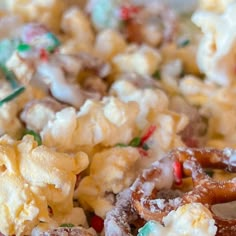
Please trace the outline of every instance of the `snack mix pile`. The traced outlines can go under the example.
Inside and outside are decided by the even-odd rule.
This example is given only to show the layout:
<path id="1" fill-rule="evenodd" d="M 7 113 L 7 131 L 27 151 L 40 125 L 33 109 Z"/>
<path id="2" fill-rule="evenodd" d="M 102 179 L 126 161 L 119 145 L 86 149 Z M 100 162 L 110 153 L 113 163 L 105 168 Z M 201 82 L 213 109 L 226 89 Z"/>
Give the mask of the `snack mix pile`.
<path id="1" fill-rule="evenodd" d="M 214 211 L 208 205 L 236 200 L 236 181 L 232 172 L 236 171 L 236 104 L 236 0 L 200 0 L 192 10 L 182 11 L 162 0 L 0 0 L 0 7 L 0 235 L 5 236 L 47 236 L 73 235 L 84 236 L 124 236 L 128 235 L 151 236 L 232 236 L 236 235 L 236 215 L 218 221 L 220 209 Z M 183 196 L 193 193 L 194 183 L 201 174 L 204 181 L 223 181 L 227 193 L 232 184 L 232 197 L 215 196 L 206 203 L 191 196 L 191 201 Z M 162 195 L 171 198 L 170 209 L 166 210 L 167 204 Z M 163 213 L 160 218 L 151 216 L 159 210 Z M 236 205 L 231 205 L 221 215 L 230 209 L 236 210 Z M 150 196 L 155 203 L 149 204 Z"/>

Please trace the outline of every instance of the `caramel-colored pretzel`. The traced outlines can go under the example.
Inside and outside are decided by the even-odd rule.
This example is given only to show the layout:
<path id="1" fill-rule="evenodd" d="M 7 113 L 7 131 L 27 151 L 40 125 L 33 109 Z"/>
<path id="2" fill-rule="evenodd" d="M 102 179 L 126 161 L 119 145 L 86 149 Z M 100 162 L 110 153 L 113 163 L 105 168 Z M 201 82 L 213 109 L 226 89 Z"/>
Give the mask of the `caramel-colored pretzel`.
<path id="1" fill-rule="evenodd" d="M 132 209 L 131 198 L 131 190 L 129 189 L 125 189 L 124 191 L 120 192 L 117 196 L 115 207 L 110 211 L 107 214 L 104 223 L 104 227 L 105 235 L 108 236 L 132 236 L 131 229 L 131 227 L 132 223 L 136 227 L 138 228 L 142 226 L 145 222 L 144 220 L 140 219 L 136 212 Z"/>
<path id="2" fill-rule="evenodd" d="M 229 149 L 220 150 L 211 148 L 197 149 L 184 148 L 182 149 L 177 149 L 171 152 L 164 158 L 160 161 L 156 162 L 147 170 L 146 170 L 140 175 L 131 188 L 132 190 L 132 202 L 133 206 L 140 216 L 147 221 L 150 220 L 162 221 L 162 218 L 168 214 L 171 210 L 175 210 L 180 206 L 188 203 L 197 202 L 202 203 L 211 210 L 211 205 L 236 200 L 236 180 L 233 179 L 228 181 L 217 181 L 212 179 L 204 172 L 203 168 L 216 168 L 223 169 L 234 172 L 236 171 L 236 151 Z M 183 194 L 183 196 L 172 199 L 156 199 L 157 194 L 162 188 L 164 178 L 173 178 L 173 171 L 171 175 L 171 166 L 177 161 L 182 164 L 184 173 L 187 175 L 191 174 L 193 183 L 193 187 L 192 191 Z M 223 219 L 217 216 L 212 212 L 218 228 L 217 236 L 236 235 L 236 220 L 229 220 Z"/>

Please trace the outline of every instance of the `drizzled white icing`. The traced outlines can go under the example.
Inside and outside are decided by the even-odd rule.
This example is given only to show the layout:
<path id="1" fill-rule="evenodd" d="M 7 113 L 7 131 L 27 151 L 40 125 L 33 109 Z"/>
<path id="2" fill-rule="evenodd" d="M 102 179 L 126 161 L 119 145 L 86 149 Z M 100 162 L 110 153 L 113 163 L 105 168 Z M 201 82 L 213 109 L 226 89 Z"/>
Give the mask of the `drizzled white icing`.
<path id="1" fill-rule="evenodd" d="M 233 166 L 236 166 L 236 150 L 231 149 L 229 148 L 225 148 L 224 150 L 224 154 L 229 157 L 229 164 Z"/>
<path id="2" fill-rule="evenodd" d="M 144 194 L 144 196 L 149 196 L 151 192 L 152 192 L 154 188 L 161 189 L 168 189 L 172 186 L 174 178 L 172 165 L 170 160 L 168 159 L 170 158 L 164 158 L 162 161 L 153 163 L 151 169 L 154 168 L 161 169 L 160 174 L 157 178 L 153 179 L 148 179 L 147 177 L 148 173 L 149 175 L 150 169 L 144 170 L 142 175 L 145 179 L 146 180 L 145 183 L 141 183 L 139 178 L 136 180 L 132 186 L 131 189 L 132 190 L 136 189 L 140 184 L 142 185 L 142 190 Z"/>

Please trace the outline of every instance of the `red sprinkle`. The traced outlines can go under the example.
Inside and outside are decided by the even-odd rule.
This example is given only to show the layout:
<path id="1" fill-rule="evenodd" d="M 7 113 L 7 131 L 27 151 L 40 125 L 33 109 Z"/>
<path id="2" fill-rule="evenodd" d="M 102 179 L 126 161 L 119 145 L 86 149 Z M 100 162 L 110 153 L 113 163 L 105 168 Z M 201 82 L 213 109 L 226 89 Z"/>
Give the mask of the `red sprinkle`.
<path id="1" fill-rule="evenodd" d="M 148 156 L 148 152 L 142 148 L 138 148 L 138 150 L 141 156 Z"/>
<path id="2" fill-rule="evenodd" d="M 104 227 L 104 220 L 100 217 L 96 215 L 94 215 L 91 220 L 91 225 L 95 230 L 97 233 L 101 233 Z"/>
<path id="3" fill-rule="evenodd" d="M 122 20 L 129 20 L 131 18 L 140 11 L 140 7 L 136 6 L 122 6 L 120 9 L 120 16 Z"/>
<path id="4" fill-rule="evenodd" d="M 180 162 L 179 161 L 175 161 L 173 164 L 174 174 L 175 179 L 175 183 L 178 185 L 181 185 L 182 183 L 182 166 Z"/>
<path id="5" fill-rule="evenodd" d="M 48 53 L 45 49 L 41 49 L 40 52 L 40 59 L 43 61 L 47 62 L 49 60 Z"/>
<path id="6" fill-rule="evenodd" d="M 156 129 L 156 126 L 155 125 L 151 125 L 147 131 L 141 138 L 141 145 L 142 145 L 152 136 Z"/>

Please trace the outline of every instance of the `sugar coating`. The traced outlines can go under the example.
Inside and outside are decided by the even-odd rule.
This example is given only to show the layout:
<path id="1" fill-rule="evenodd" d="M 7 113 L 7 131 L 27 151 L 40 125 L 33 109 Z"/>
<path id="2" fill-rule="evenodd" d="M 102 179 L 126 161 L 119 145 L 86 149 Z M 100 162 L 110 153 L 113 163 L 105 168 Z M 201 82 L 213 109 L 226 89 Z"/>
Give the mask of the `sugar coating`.
<path id="1" fill-rule="evenodd" d="M 175 211 L 172 211 L 165 217 L 163 219 L 164 226 L 158 222 L 152 221 L 147 222 L 145 226 L 139 230 L 139 236 L 152 236 L 156 235 L 177 236 L 195 236 L 199 235 L 208 236 L 213 236 L 216 234 L 217 228 L 214 224 L 216 224 L 209 210 L 200 203 L 190 203 L 192 204 L 187 204 L 180 207 Z"/>

